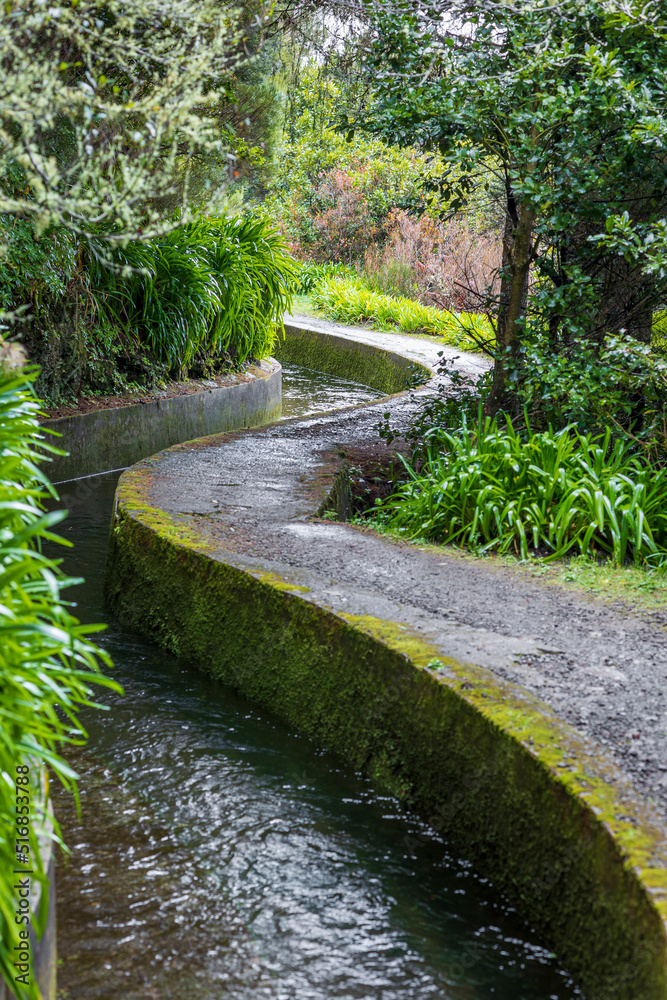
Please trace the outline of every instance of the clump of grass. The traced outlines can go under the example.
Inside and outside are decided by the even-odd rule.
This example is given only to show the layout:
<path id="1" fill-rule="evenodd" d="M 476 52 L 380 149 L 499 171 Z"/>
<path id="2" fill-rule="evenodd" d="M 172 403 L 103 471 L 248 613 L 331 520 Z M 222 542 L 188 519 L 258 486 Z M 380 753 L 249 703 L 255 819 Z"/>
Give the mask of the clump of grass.
<path id="1" fill-rule="evenodd" d="M 612 442 L 610 430 L 598 435 L 582 434 L 573 427 L 518 435 L 508 417 L 504 424 L 482 416 L 481 406 L 476 423 L 470 428 L 464 418 L 460 431 L 435 430 L 424 440 L 424 467 L 420 473 L 407 464 L 408 480 L 375 514 L 390 528 L 415 537 L 467 546 L 479 552 L 515 553 L 525 560 L 531 552 L 553 560 L 575 553 L 594 556 L 607 553 L 618 567 L 631 559 L 636 565 L 667 566 L 667 469 L 656 470 L 622 438 Z"/>
<path id="2" fill-rule="evenodd" d="M 410 263 L 386 254 L 387 247 L 381 256 L 370 249 L 365 254 L 362 276 L 364 283 L 371 291 L 418 300 L 419 296 L 419 289 Z"/>
<path id="3" fill-rule="evenodd" d="M 333 262 L 320 264 L 309 261 L 299 262 L 297 266 L 298 296 L 308 296 L 320 288 L 322 283 L 331 278 L 349 278 L 355 273 L 349 265 Z"/>
<path id="4" fill-rule="evenodd" d="M 480 345 L 491 340 L 492 330 L 486 317 L 473 313 L 454 313 L 426 306 L 412 299 L 371 291 L 361 280 L 347 279 L 330 279 L 322 282 L 312 293 L 312 302 L 327 315 L 336 321 L 350 324 L 369 323 L 378 329 L 392 332 L 423 333 L 438 337 L 451 346 L 470 351 L 479 351 Z"/>
<path id="5" fill-rule="evenodd" d="M 290 258 L 281 236 L 263 220 L 250 218 L 210 219 L 176 229 L 163 238 L 144 243 L 135 242 L 114 251 L 110 267 L 96 260 L 91 264 L 91 284 L 100 310 L 116 325 L 141 338 L 159 358 L 178 368 L 185 365 L 199 351 L 228 352 L 241 362 L 249 357 L 262 358 L 271 352 L 282 316 L 292 303 L 297 284 L 295 262 Z"/>

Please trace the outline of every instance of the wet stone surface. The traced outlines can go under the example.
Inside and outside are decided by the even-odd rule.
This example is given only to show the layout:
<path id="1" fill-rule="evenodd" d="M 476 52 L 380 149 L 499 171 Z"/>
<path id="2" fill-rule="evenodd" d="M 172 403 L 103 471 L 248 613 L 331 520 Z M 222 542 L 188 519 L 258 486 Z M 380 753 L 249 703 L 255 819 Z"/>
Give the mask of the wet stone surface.
<path id="1" fill-rule="evenodd" d="M 285 573 L 333 609 L 404 621 L 446 644 L 452 656 L 487 667 L 532 691 L 581 731 L 606 746 L 624 772 L 664 816 L 667 806 L 667 619 L 656 613 L 646 617 L 629 609 L 525 578 L 490 560 L 476 560 L 450 549 L 427 550 L 375 535 L 371 530 L 314 519 L 334 458 L 348 447 L 378 442 L 377 423 L 388 410 L 394 427 L 405 427 L 422 389 L 411 394 L 323 417 L 289 422 L 235 436 L 216 446 L 177 449 L 164 454 L 153 470 L 152 503 L 178 516 L 219 547 L 221 556 L 239 565 Z"/>

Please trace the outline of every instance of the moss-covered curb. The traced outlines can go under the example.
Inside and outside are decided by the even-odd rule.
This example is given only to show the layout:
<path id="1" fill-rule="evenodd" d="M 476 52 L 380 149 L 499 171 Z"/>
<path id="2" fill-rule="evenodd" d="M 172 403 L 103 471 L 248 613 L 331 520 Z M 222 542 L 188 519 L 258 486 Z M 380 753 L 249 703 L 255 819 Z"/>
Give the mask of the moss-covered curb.
<path id="1" fill-rule="evenodd" d="M 362 383 L 388 395 L 400 392 L 430 379 L 433 373 L 429 368 L 400 354 L 368 344 L 312 329 L 295 323 L 285 323 L 285 338 L 277 343 L 273 354 L 282 362 L 295 364 Z"/>
<path id="2" fill-rule="evenodd" d="M 65 456 L 55 458 L 48 469 L 51 481 L 58 482 L 127 467 L 148 456 L 178 443 L 208 435 L 227 432 L 239 428 L 263 425 L 280 417 L 282 404 L 281 387 L 281 365 L 271 359 L 249 369 L 233 384 L 196 393 L 127 406 L 107 409 L 45 421 L 42 426 L 57 432 L 61 437 L 48 440 L 69 453 Z"/>
<path id="3" fill-rule="evenodd" d="M 159 470 L 159 457 L 126 471 L 119 483 L 107 574 L 107 597 L 118 618 L 267 707 L 296 728 L 337 751 L 423 815 L 458 850 L 503 889 L 580 980 L 591 1000 L 664 1000 L 667 996 L 667 852 L 663 832 L 603 751 L 567 725 L 537 699 L 483 669 L 453 661 L 447 652 L 397 623 L 331 611 L 295 582 L 238 562 L 238 558 L 207 546 L 193 529 L 177 517 L 150 507 L 152 479 Z"/>

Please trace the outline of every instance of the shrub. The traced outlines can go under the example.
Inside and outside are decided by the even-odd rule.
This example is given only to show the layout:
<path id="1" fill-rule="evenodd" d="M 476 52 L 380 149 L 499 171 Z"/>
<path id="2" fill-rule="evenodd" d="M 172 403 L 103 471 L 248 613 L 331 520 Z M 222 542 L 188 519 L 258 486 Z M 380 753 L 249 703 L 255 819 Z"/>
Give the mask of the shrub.
<path id="1" fill-rule="evenodd" d="M 478 311 L 489 295 L 497 294 L 499 281 L 498 272 L 501 261 L 501 242 L 499 234 L 492 230 L 474 227 L 468 220 L 457 217 L 446 221 L 438 221 L 427 215 L 415 216 L 395 208 L 388 217 L 386 242 L 381 246 L 368 248 L 364 257 L 363 276 L 368 286 L 375 290 L 400 294 L 443 309 L 462 311 Z"/>
<path id="2" fill-rule="evenodd" d="M 297 268 L 297 276 L 298 284 L 297 295 L 309 295 L 318 289 L 324 281 L 330 278 L 351 278 L 356 274 L 348 266 L 338 263 L 317 264 L 312 262 L 299 262 Z"/>
<path id="3" fill-rule="evenodd" d="M 457 314 L 425 306 L 413 300 L 402 297 L 387 295 L 371 291 L 358 280 L 348 279 L 330 279 L 322 282 L 312 295 L 313 303 L 336 321 L 353 324 L 367 322 L 382 330 L 394 331 L 398 330 L 408 333 L 426 333 L 442 338 L 446 343 L 468 350 L 479 350 L 479 344 L 493 336 L 487 320 L 481 315 L 470 313 Z"/>
<path id="4" fill-rule="evenodd" d="M 525 338 L 518 357 L 508 364 L 509 374 L 515 385 L 517 398 L 528 411 L 532 425 L 561 427 L 572 422 L 582 431 L 599 432 L 610 426 L 617 435 L 628 435 L 642 443 L 655 460 L 663 461 L 667 455 L 667 439 L 665 433 L 665 408 L 667 404 L 667 360 L 649 346 L 629 337 L 608 335 L 600 345 L 585 339 L 573 339 L 567 348 L 550 354 L 539 333 Z"/>
<path id="5" fill-rule="evenodd" d="M 462 429 L 452 432 L 433 428 L 424 445 L 425 463 L 420 473 L 406 463 L 409 479 L 379 510 L 379 517 L 390 527 L 412 536 L 469 546 L 483 552 L 494 549 L 502 553 L 512 550 L 525 559 L 531 551 L 555 559 L 574 551 L 588 555 L 609 554 L 618 566 L 630 558 L 637 564 L 667 565 L 667 470 L 656 470 L 623 439 L 612 442 L 610 429 L 599 435 L 583 434 L 572 427 L 535 433 L 529 428 L 519 436 L 508 417 L 504 424 L 482 416 L 481 405 L 476 423 L 471 428 L 464 416 Z"/>
<path id="6" fill-rule="evenodd" d="M 53 227 L 38 237 L 30 220 L 0 214 L 0 311 L 7 312 L 26 307 L 29 302 L 36 303 L 43 298 L 56 298 L 64 294 L 76 270 L 77 239 L 64 228 Z"/>
<path id="7" fill-rule="evenodd" d="M 61 592 L 74 581 L 65 578 L 55 561 L 40 549 L 44 541 L 65 543 L 51 532 L 52 527 L 65 516 L 64 512 L 45 513 L 43 501 L 57 496 L 39 466 L 51 449 L 44 444 L 37 418 L 40 406 L 32 390 L 35 373 L 12 372 L 2 367 L 2 354 L 8 355 L 7 344 L 0 352 L 0 686 L 0 769 L 4 777 L 0 784 L 0 925 L 0 969 L 6 982 L 21 997 L 37 998 L 35 984 L 24 990 L 14 982 L 14 948 L 18 943 L 19 926 L 15 923 L 16 897 L 14 870 L 22 859 L 17 853 L 17 811 L 15 779 L 18 767 L 28 767 L 31 808 L 28 857 L 43 888 L 41 911 L 45 915 L 48 886 L 37 843 L 41 835 L 59 841 L 57 823 L 53 832 L 45 828 L 44 765 L 49 767 L 67 787 L 74 788 L 75 775 L 59 754 L 61 743 L 80 742 L 84 735 L 76 717 L 79 707 L 93 705 L 91 683 L 121 689 L 100 674 L 100 663 L 111 665 L 108 657 L 87 638 L 100 626 L 82 626 L 67 610 Z"/>
<path id="8" fill-rule="evenodd" d="M 383 242 L 387 234 L 387 222 L 392 209 L 399 207 L 423 210 L 435 199 L 428 187 L 435 184 L 442 174 L 440 158 L 437 153 L 426 154 L 416 149 L 403 149 L 355 134 L 344 134 L 335 128 L 349 99 L 356 105 L 356 99 L 313 61 L 300 67 L 296 84 L 289 94 L 283 153 L 269 187 L 262 209 L 279 225 L 295 257 L 319 262 L 361 262 L 368 245 Z"/>
<path id="9" fill-rule="evenodd" d="M 374 217 L 362 190 L 355 183 L 355 178 L 347 172 L 336 169 L 324 175 L 314 192 L 313 202 L 314 208 L 309 218 L 310 239 L 306 245 L 309 257 L 318 262 L 336 261 L 350 263 L 361 258 L 369 244 L 373 244 L 381 236 L 381 220 Z"/>
<path id="10" fill-rule="evenodd" d="M 226 352 L 241 362 L 250 357 L 262 358 L 271 352 L 282 315 L 290 307 L 296 288 L 296 269 L 280 235 L 263 220 L 249 217 L 238 219 L 209 219 L 174 230 L 161 239 L 144 243 L 133 243 L 114 252 L 112 270 L 94 259 L 91 268 L 91 281 L 101 311 L 130 334 L 137 333 L 160 358 L 179 368 L 187 364 L 198 351 Z"/>

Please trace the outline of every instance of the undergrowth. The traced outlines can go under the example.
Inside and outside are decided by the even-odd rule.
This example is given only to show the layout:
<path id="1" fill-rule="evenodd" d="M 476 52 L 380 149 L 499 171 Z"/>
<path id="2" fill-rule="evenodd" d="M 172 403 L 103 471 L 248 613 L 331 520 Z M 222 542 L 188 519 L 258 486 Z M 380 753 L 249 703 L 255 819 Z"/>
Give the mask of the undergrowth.
<path id="1" fill-rule="evenodd" d="M 451 346 L 470 351 L 479 351 L 482 345 L 490 341 L 492 332 L 489 322 L 484 316 L 474 313 L 454 313 L 423 305 L 415 300 L 373 291 L 366 287 L 361 279 L 348 279 L 333 278 L 322 280 L 312 292 L 312 301 L 326 315 L 336 321 L 349 324 L 370 323 L 377 329 L 391 332 L 422 333 L 438 337 Z"/>
<path id="2" fill-rule="evenodd" d="M 237 219 L 209 219 L 174 230 L 161 239 L 143 243 L 136 242 L 114 251 L 110 267 L 94 258 L 91 264 L 91 283 L 100 312 L 128 335 L 138 334 L 159 359 L 167 361 L 172 367 L 185 367 L 198 352 L 226 353 L 240 363 L 250 357 L 262 358 L 270 354 L 283 313 L 290 308 L 296 288 L 296 268 L 279 234 L 263 220 L 249 217 Z"/>
<path id="3" fill-rule="evenodd" d="M 48 911 L 49 880 L 42 861 L 38 841 L 44 837 L 59 841 L 57 819 L 53 828 L 46 812 L 48 793 L 46 767 L 74 792 L 76 776 L 61 756 L 62 744 L 83 742 L 84 735 L 77 717 L 81 706 L 94 706 L 92 683 L 121 689 L 100 673 L 100 666 L 110 666 L 110 658 L 89 639 L 102 626 L 82 625 L 69 612 L 62 592 L 75 581 L 65 577 L 56 561 L 42 552 L 44 541 L 64 543 L 51 530 L 66 515 L 61 511 L 44 512 L 44 500 L 57 495 L 39 466 L 53 449 L 44 442 L 37 417 L 41 406 L 34 393 L 35 372 L 7 371 L 0 360 L 0 620 L 0 767 L 3 779 L 0 783 L 0 896 L 0 968 L 3 978 L 19 996 L 36 1000 L 39 991 L 33 982 L 25 990 L 16 984 L 16 951 L 22 926 L 17 920 L 16 871 L 31 871 L 43 890 L 35 929 L 40 937 Z"/>
<path id="4" fill-rule="evenodd" d="M 575 427 L 534 432 L 528 426 L 520 436 L 510 421 L 482 417 L 481 406 L 476 423 L 469 427 L 466 416 L 457 432 L 437 429 L 428 434 L 423 445 L 423 465 L 419 473 L 406 462 L 407 479 L 390 498 L 375 509 L 376 520 L 409 537 L 466 546 L 476 552 L 515 553 L 525 560 L 532 553 L 552 560 L 576 553 L 592 556 L 609 555 L 618 567 L 630 559 L 637 565 L 664 566 L 667 562 L 667 470 L 654 468 L 624 438 L 612 439 L 610 430 L 598 435 L 580 433 Z"/>

